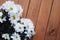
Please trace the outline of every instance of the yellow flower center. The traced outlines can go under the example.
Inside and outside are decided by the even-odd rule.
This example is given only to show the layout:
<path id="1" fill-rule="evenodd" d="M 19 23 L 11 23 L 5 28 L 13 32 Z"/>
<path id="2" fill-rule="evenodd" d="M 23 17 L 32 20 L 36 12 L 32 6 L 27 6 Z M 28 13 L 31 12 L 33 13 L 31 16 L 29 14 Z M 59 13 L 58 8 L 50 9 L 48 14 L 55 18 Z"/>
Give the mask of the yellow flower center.
<path id="1" fill-rule="evenodd" d="M 0 20 L 2 17 L 3 16 L 0 16 Z"/>
<path id="2" fill-rule="evenodd" d="M 29 28 L 29 26 L 26 27 Z"/>
<path id="3" fill-rule="evenodd" d="M 17 35 L 16 38 L 18 38 Z"/>
<path id="4" fill-rule="evenodd" d="M 22 29 L 20 26 L 19 29 Z"/>
<path id="5" fill-rule="evenodd" d="M 11 8 L 10 6 L 9 10 L 13 10 L 12 6 Z"/>
<path id="6" fill-rule="evenodd" d="M 15 16 L 11 16 L 13 17 L 13 21 L 14 20 L 17 18 Z"/>

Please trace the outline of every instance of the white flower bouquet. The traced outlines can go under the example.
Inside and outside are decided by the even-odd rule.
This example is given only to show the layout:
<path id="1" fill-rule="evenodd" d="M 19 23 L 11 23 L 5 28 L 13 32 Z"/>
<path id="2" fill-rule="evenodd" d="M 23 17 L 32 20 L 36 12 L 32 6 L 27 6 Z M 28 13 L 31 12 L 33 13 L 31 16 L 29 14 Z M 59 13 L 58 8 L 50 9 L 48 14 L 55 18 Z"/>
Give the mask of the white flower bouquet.
<path id="1" fill-rule="evenodd" d="M 0 8 L 0 40 L 28 40 L 35 34 L 33 22 L 29 19 L 23 18 L 21 18 L 23 10 L 21 6 L 21 5 L 16 4 L 12 1 L 7 1 L 1 5 Z"/>

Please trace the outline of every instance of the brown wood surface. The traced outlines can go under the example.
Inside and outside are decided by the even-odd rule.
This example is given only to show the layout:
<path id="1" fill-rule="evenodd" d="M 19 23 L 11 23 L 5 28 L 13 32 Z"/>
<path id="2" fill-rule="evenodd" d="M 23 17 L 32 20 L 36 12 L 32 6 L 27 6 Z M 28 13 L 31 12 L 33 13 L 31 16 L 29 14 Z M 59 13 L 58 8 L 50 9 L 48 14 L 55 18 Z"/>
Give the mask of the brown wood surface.
<path id="1" fill-rule="evenodd" d="M 56 40 L 57 33 L 57 29 L 59 21 L 59 14 L 57 10 L 59 9 L 57 9 L 58 5 L 58 1 L 54 0 L 54 4 L 52 5 L 51 14 L 47 28 L 46 35 L 45 36 L 45 40 Z"/>
<path id="2" fill-rule="evenodd" d="M 0 0 L 0 5 L 2 5 L 2 3 L 3 3 L 7 0 L 2 0 L 4 1 Z"/>
<path id="3" fill-rule="evenodd" d="M 60 0 L 11 0 L 14 1 L 16 4 L 20 4 L 22 6 L 23 10 L 23 16 L 21 17 L 25 18 L 28 18 L 32 20 L 35 26 L 36 35 L 30 40 L 60 40 Z M 0 5 L 6 1 L 7 0 L 2 0 L 4 1 L 0 0 Z"/>
<path id="4" fill-rule="evenodd" d="M 17 4 L 19 3 L 19 0 L 10 0 L 13 1 Z"/>
<path id="5" fill-rule="evenodd" d="M 27 14 L 28 9 L 30 2 L 30 0 L 19 0 L 19 4 L 22 6 L 23 10 L 23 16 L 21 17 L 25 18 Z"/>
<path id="6" fill-rule="evenodd" d="M 41 4 L 41 0 L 31 0 L 30 3 L 28 11 L 26 17 L 27 18 L 31 19 L 33 22 L 35 26 L 36 24 L 39 12 L 39 9 Z"/>
<path id="7" fill-rule="evenodd" d="M 31 19 L 33 22 L 35 26 L 38 18 L 38 16 L 41 3 L 41 0 L 31 0 L 30 3 L 28 10 L 26 17 L 27 18 Z M 36 40 L 34 38 L 30 40 Z"/>
<path id="8" fill-rule="evenodd" d="M 41 7 L 40 9 L 38 18 L 35 30 L 36 30 L 36 34 L 34 38 L 34 40 L 44 40 L 46 28 L 49 16 L 51 7 L 52 1 L 53 0 L 42 0 Z M 48 4 L 49 4 L 49 5 L 48 6 Z"/>
<path id="9" fill-rule="evenodd" d="M 56 21 L 57 25 L 56 23 L 57 31 L 57 33 L 56 40 L 60 40 L 60 0 L 55 0 L 55 2 L 54 6 L 55 4 L 54 9 L 55 7 L 54 12 L 56 16 Z"/>

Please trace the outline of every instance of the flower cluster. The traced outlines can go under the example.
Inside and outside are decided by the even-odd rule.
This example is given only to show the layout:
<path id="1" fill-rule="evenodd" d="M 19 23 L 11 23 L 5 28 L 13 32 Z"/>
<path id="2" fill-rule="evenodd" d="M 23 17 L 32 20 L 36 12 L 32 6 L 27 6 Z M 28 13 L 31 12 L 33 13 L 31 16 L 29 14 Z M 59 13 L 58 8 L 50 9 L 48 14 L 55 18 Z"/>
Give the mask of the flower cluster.
<path id="1" fill-rule="evenodd" d="M 21 5 L 16 4 L 12 1 L 7 1 L 1 5 L 0 8 L 0 39 L 3 40 L 28 40 L 29 39 L 35 34 L 33 22 L 29 19 L 23 18 L 21 18 L 23 10 L 21 6 Z"/>

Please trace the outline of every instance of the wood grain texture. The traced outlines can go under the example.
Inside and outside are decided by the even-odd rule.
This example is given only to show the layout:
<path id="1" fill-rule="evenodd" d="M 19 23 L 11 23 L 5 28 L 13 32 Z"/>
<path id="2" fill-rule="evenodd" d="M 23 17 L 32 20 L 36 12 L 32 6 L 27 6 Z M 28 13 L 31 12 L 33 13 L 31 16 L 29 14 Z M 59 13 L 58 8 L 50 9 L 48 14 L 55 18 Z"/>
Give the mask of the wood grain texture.
<path id="1" fill-rule="evenodd" d="M 13 1 L 17 4 L 19 3 L 19 0 L 10 0 Z"/>
<path id="2" fill-rule="evenodd" d="M 42 0 L 41 6 L 39 14 L 38 19 L 35 30 L 36 30 L 36 35 L 34 36 L 34 40 L 44 40 L 46 27 L 47 25 L 48 20 L 50 12 L 52 1 L 53 0 Z M 49 4 L 49 5 L 48 6 L 48 4 Z M 35 18 L 34 17 L 34 19 L 35 19 Z"/>
<path id="3" fill-rule="evenodd" d="M 54 4 L 55 6 L 54 7 L 55 9 L 54 9 L 55 10 L 54 12 L 56 16 L 55 20 L 56 19 L 56 23 L 55 23 L 57 28 L 57 37 L 56 37 L 56 40 L 60 40 L 60 0 L 55 0 L 55 4 Z M 57 23 L 57 24 L 56 23 Z"/>
<path id="4" fill-rule="evenodd" d="M 19 0 L 19 4 L 22 6 L 23 10 L 23 16 L 21 17 L 25 18 L 28 10 L 29 0 Z"/>
<path id="5" fill-rule="evenodd" d="M 1 5 L 7 0 L 2 0 L 4 1 L 0 0 L 0 5 Z"/>
<path id="6" fill-rule="evenodd" d="M 22 6 L 23 10 L 23 16 L 21 17 L 26 18 L 27 18 L 31 19 L 36 27 L 35 26 L 36 35 L 30 40 L 60 40 L 60 0 L 10 0 L 13 1 L 17 4 L 20 4 Z M 2 3 L 3 3 L 7 0 L 2 0 L 4 1 L 0 0 L 0 5 L 2 5 Z"/>
<path id="7" fill-rule="evenodd" d="M 6 1 L 8 0 L 0 0 L 0 5 L 1 5 Z M 13 1 L 17 4 L 18 4 L 18 1 L 20 0 L 10 0 Z"/>
<path id="8" fill-rule="evenodd" d="M 47 31 L 45 36 L 45 40 L 56 40 L 57 32 L 58 27 L 59 29 L 58 25 L 59 27 L 59 23 L 60 19 L 59 21 L 60 14 L 59 9 L 60 11 L 60 3 L 59 5 L 60 0 L 54 0 L 53 8 L 52 9 L 50 18 L 49 23 L 47 29 Z M 57 40 L 58 40 L 58 39 L 57 38 Z"/>
<path id="9" fill-rule="evenodd" d="M 32 20 L 35 26 L 37 21 L 38 16 L 41 3 L 41 0 L 30 0 L 30 4 L 27 12 L 26 18 L 28 18 Z M 30 40 L 36 40 L 34 38 Z"/>
<path id="10" fill-rule="evenodd" d="M 31 0 L 30 3 L 28 11 L 26 17 L 27 18 L 31 19 L 33 22 L 35 26 L 36 24 L 39 12 L 39 9 L 41 4 L 41 0 Z"/>

